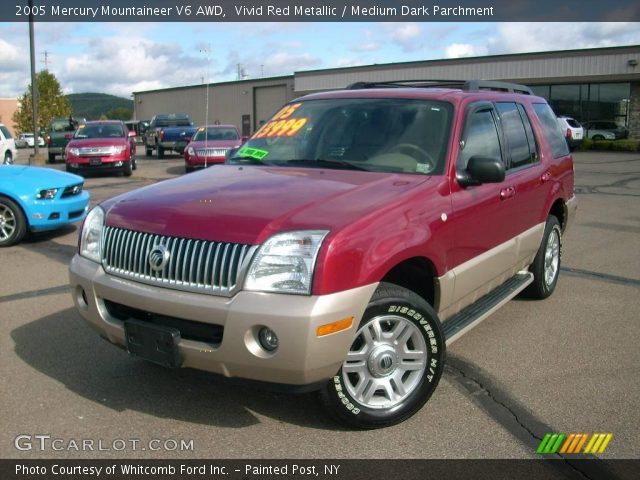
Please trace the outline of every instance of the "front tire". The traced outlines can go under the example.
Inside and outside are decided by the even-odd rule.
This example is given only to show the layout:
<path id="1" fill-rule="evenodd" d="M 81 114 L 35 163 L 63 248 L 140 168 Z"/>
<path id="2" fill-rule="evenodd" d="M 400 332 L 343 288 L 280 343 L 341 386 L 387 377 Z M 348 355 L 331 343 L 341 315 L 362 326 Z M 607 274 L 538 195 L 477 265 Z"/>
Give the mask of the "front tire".
<path id="1" fill-rule="evenodd" d="M 27 228 L 27 223 L 24 215 L 20 207 L 13 201 L 6 197 L 0 196 L 0 247 L 6 247 L 19 242 L 25 236 Z"/>
<path id="2" fill-rule="evenodd" d="M 363 429 L 381 428 L 402 422 L 414 414 L 423 406 L 433 393 L 443 372 L 446 346 L 440 323 L 435 312 L 426 301 L 410 290 L 389 283 L 381 283 L 374 293 L 362 319 L 347 357 L 339 371 L 320 392 L 321 402 L 340 423 Z"/>
<path id="3" fill-rule="evenodd" d="M 125 165 L 123 167 L 122 172 L 125 177 L 130 177 L 132 174 L 132 162 L 130 161 L 126 162 L 125 161 Z"/>
<path id="4" fill-rule="evenodd" d="M 544 299 L 550 296 L 555 289 L 558 280 L 561 260 L 561 252 L 562 232 L 560 223 L 555 215 L 550 215 L 547 219 L 542 242 L 532 264 L 530 265 L 529 270 L 534 276 L 534 280 L 523 292 L 524 296 L 535 299 Z"/>

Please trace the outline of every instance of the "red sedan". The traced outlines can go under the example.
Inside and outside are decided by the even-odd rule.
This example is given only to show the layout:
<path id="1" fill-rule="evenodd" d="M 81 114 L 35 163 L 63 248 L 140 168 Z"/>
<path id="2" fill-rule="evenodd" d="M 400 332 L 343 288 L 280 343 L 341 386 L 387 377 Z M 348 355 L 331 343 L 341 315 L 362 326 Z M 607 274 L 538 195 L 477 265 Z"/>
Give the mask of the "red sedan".
<path id="1" fill-rule="evenodd" d="M 205 168 L 211 165 L 224 163 L 226 154 L 229 149 L 238 147 L 242 144 L 242 140 L 235 125 L 213 125 L 198 128 L 184 152 L 185 164 L 185 168 L 186 172 L 190 172 L 198 168 Z"/>
<path id="2" fill-rule="evenodd" d="M 79 125 L 72 139 L 67 146 L 65 152 L 66 169 L 71 172 L 80 173 L 91 171 L 110 171 L 121 172 L 126 176 L 131 176 L 132 170 L 136 169 L 136 157 L 135 132 L 128 130 L 122 121 L 112 120 L 114 121 L 91 121 Z"/>

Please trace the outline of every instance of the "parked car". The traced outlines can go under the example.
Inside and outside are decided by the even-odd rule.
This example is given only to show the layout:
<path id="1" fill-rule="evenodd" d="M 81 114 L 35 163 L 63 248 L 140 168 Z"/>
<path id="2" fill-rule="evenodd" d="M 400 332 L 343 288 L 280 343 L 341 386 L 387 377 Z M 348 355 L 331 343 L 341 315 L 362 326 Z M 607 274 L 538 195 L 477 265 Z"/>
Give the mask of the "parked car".
<path id="1" fill-rule="evenodd" d="M 239 147 L 243 142 L 238 131 L 234 125 L 212 125 L 198 128 L 184 152 L 185 164 L 185 168 L 186 172 L 190 172 L 197 168 L 205 168 L 212 165 L 224 163 L 227 152 L 231 149 Z"/>
<path id="2" fill-rule="evenodd" d="M 136 156 L 136 144 L 134 139 L 135 133 L 128 130 L 122 121 L 116 120 L 108 120 L 106 121 L 92 121 L 79 125 L 72 139 L 67 146 L 65 156 L 67 171 L 73 172 L 84 173 L 91 171 L 114 172 L 120 172 L 127 176 L 131 176 L 133 170 L 137 169 Z"/>
<path id="3" fill-rule="evenodd" d="M 47 139 L 48 159 L 48 163 L 54 163 L 57 155 L 63 155 L 67 145 L 73 136 L 73 134 L 79 125 L 86 123 L 86 119 L 83 117 L 72 117 L 68 118 L 54 118 L 49 125 Z"/>
<path id="4" fill-rule="evenodd" d="M 18 243 L 28 233 L 55 229 L 71 223 L 81 221 L 86 215 L 90 198 L 89 192 L 83 190 L 83 178 L 48 168 L 12 165 L 0 167 L 0 247 L 5 247 Z"/>
<path id="5" fill-rule="evenodd" d="M 18 138 L 15 142 L 17 148 L 21 148 L 34 147 L 34 137 L 35 137 L 33 133 L 21 133 Z M 38 136 L 38 145 L 43 148 L 45 145 L 44 139 L 40 136 Z"/>
<path id="6" fill-rule="evenodd" d="M 136 143 L 143 143 L 144 139 L 144 135 L 149 125 L 149 121 L 141 121 L 134 120 L 130 121 L 126 121 L 124 122 L 129 131 L 135 131 L 135 139 Z"/>
<path id="7" fill-rule="evenodd" d="M 574 149 L 575 147 L 580 145 L 584 140 L 584 130 L 580 123 L 574 119 L 570 117 L 566 116 L 558 116 L 558 122 L 564 134 L 570 149 Z"/>
<path id="8" fill-rule="evenodd" d="M 586 132 L 587 138 L 590 138 L 594 140 L 605 140 L 603 139 L 611 140 L 628 138 L 629 133 L 627 128 L 619 125 L 613 121 L 604 121 L 601 120 L 597 121 L 589 121 L 582 124 Z"/>
<path id="9" fill-rule="evenodd" d="M 167 367 L 192 367 L 228 376 L 274 383 L 295 391 L 319 390 L 322 402 L 339 421 L 360 428 L 377 428 L 401 422 L 419 410 L 431 396 L 443 372 L 446 346 L 520 292 L 538 300 L 554 293 L 560 271 L 562 236 L 576 209 L 573 161 L 552 109 L 526 87 L 498 82 L 354 84 L 347 90 L 312 94 L 288 103 L 221 166 L 145 187 L 103 202 L 88 213 L 70 269 L 70 281 L 77 310 L 107 340 L 140 357 Z"/>
<path id="10" fill-rule="evenodd" d="M 157 158 L 162 159 L 166 150 L 172 150 L 182 155 L 186 147 L 196 130 L 190 117 L 185 114 L 162 114 L 153 117 L 145 133 L 145 155 L 150 156 L 155 148 Z"/>
<path id="11" fill-rule="evenodd" d="M 2 158 L 2 165 L 8 165 L 13 164 L 15 159 L 17 156 L 17 151 L 16 147 L 15 142 L 11 134 L 5 125 L 0 123 L 0 158 Z"/>

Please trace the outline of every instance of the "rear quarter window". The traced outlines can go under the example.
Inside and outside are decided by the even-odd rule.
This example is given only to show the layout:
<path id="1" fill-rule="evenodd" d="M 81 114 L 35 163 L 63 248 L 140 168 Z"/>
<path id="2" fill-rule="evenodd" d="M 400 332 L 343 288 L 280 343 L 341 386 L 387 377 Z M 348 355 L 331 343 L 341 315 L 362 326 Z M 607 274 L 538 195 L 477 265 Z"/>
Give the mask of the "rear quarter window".
<path id="1" fill-rule="evenodd" d="M 543 133 L 551 149 L 553 157 L 556 158 L 563 156 L 568 155 L 569 151 L 567 143 L 563 135 L 563 133 L 554 113 L 549 105 L 545 103 L 534 103 L 533 106 L 535 112 L 542 126 Z"/>

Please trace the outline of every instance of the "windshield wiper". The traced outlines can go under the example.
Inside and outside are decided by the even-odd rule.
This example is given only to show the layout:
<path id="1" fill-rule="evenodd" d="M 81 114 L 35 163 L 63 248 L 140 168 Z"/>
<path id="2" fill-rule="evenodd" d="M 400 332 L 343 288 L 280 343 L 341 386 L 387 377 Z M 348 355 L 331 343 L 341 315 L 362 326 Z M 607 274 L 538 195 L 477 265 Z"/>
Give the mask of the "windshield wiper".
<path id="1" fill-rule="evenodd" d="M 285 164 L 290 164 L 315 168 L 341 168 L 362 171 L 372 171 L 358 164 L 343 160 L 331 159 L 317 159 L 313 160 L 309 159 L 293 159 L 285 162 Z"/>

